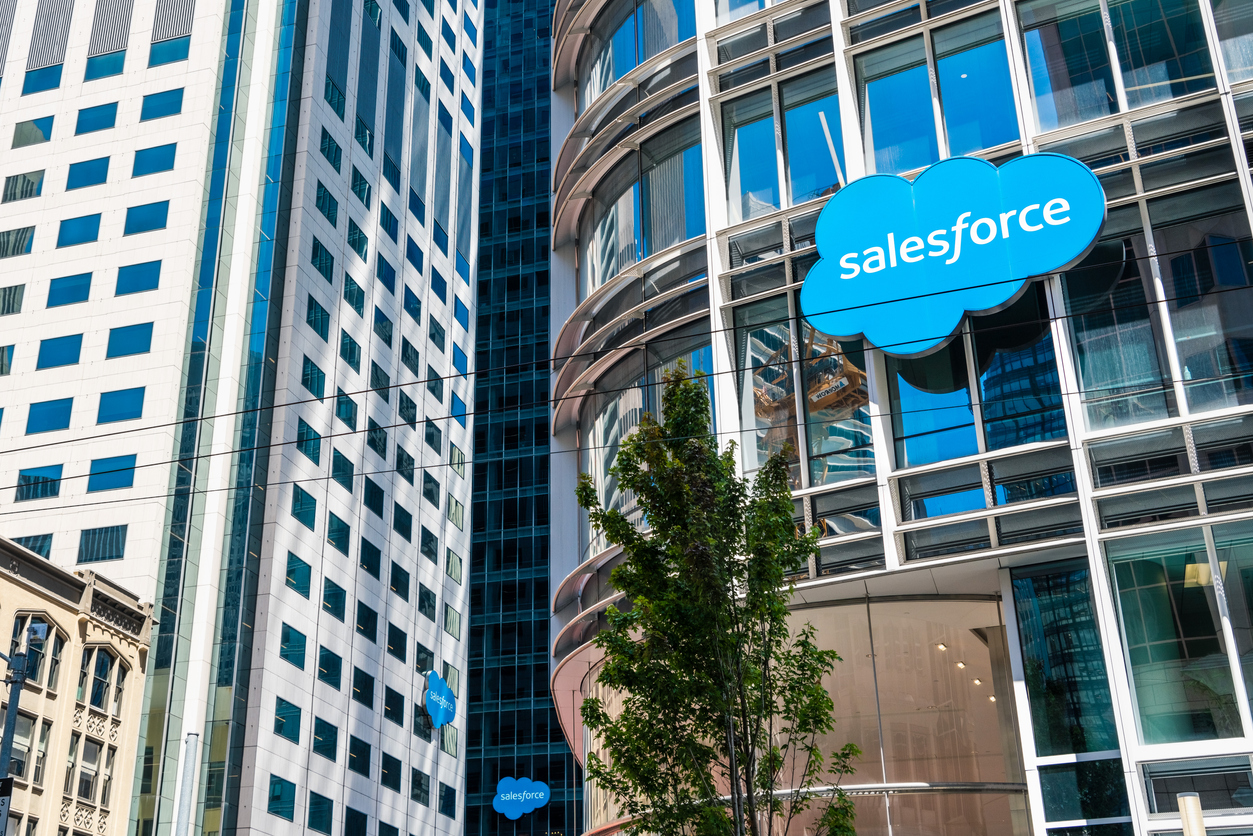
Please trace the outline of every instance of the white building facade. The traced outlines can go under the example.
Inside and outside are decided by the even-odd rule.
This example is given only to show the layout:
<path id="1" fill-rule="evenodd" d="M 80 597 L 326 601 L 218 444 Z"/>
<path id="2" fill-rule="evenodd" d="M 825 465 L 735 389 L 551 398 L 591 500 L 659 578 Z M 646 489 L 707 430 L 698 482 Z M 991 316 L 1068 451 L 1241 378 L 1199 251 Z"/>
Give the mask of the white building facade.
<path id="1" fill-rule="evenodd" d="M 473 330 L 481 9 L 473 3 L 329 0 L 3 0 L 0 6 L 0 334 L 0 480 L 5 486 L 0 532 L 65 569 L 85 568 L 123 584 L 156 607 L 130 818 L 133 834 L 165 834 L 185 820 L 199 833 L 399 833 L 461 828 L 464 719 L 432 731 L 421 701 L 431 670 L 464 696 L 468 480 Z"/>

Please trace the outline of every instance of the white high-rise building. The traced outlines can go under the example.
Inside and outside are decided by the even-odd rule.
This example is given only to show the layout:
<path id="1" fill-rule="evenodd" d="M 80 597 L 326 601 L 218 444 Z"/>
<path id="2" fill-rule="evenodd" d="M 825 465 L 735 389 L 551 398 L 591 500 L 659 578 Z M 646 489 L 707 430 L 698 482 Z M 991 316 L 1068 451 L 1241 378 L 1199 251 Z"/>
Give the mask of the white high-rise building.
<path id="1" fill-rule="evenodd" d="M 152 650 L 126 698 L 142 701 L 135 786 L 113 794 L 111 812 L 65 792 L 60 822 L 40 822 L 38 834 L 170 834 L 185 820 L 195 833 L 393 833 L 461 830 L 465 714 L 433 731 L 422 704 L 429 673 L 439 673 L 463 700 L 468 616 L 462 564 L 469 555 L 468 478 L 473 330 L 481 8 L 472 0 L 106 0 L 0 0 L 0 532 L 65 569 L 87 568 L 155 603 Z"/>

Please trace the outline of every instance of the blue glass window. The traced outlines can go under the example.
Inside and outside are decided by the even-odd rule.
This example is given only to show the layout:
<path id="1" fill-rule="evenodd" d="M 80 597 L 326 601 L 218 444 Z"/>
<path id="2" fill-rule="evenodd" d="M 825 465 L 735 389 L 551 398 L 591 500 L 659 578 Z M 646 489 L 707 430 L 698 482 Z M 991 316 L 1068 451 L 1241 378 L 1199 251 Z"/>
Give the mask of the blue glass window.
<path id="1" fill-rule="evenodd" d="M 777 210 L 780 206 L 775 144 L 775 124 L 771 91 L 764 89 L 724 104 L 722 110 L 728 202 L 731 222 L 736 223 Z"/>
<path id="2" fill-rule="evenodd" d="M 132 177 L 139 177 L 154 173 L 172 170 L 174 166 L 177 143 L 171 143 L 155 147 L 137 150 L 134 159 Z"/>
<path id="3" fill-rule="evenodd" d="M 35 198 L 41 196 L 43 183 L 45 178 L 45 169 L 6 176 L 4 180 L 3 193 L 0 201 L 5 203 Z"/>
<path id="4" fill-rule="evenodd" d="M 460 109 L 470 125 L 474 125 L 475 121 L 475 109 L 464 91 L 461 95 Z"/>
<path id="5" fill-rule="evenodd" d="M 71 164 L 68 171 L 66 191 L 102 184 L 107 181 L 110 157 L 104 157 Z"/>
<path id="6" fill-rule="evenodd" d="M 1109 13 L 1122 71 L 1129 107 L 1134 108 L 1214 88 L 1216 83 L 1201 15 L 1196 0 L 1167 0 L 1163 3 L 1144 0 L 1116 0 L 1109 4 Z"/>
<path id="7" fill-rule="evenodd" d="M 343 298 L 358 316 L 363 316 L 364 308 L 364 290 L 347 274 L 344 275 L 344 281 Z"/>
<path id="8" fill-rule="evenodd" d="M 353 492 L 354 464 L 338 450 L 333 448 L 331 475 L 333 480 L 351 494 Z"/>
<path id="9" fill-rule="evenodd" d="M 473 45 L 477 46 L 477 40 L 478 32 L 476 27 L 471 20 L 468 14 L 463 12 L 463 31 Z"/>
<path id="10" fill-rule="evenodd" d="M 463 53 L 462 58 L 462 65 L 463 71 L 472 85 L 476 84 L 476 68 L 468 53 Z"/>
<path id="11" fill-rule="evenodd" d="M 411 541 L 412 537 L 412 528 L 413 518 L 412 513 L 398 503 L 394 504 L 393 527 L 396 532 L 407 541 Z"/>
<path id="12" fill-rule="evenodd" d="M 441 18 L 441 34 L 445 42 L 454 53 L 456 52 L 456 37 L 455 33 L 447 19 Z"/>
<path id="13" fill-rule="evenodd" d="M 464 302 L 458 297 L 454 297 L 454 318 L 462 327 L 468 331 L 469 327 L 469 313 L 468 308 Z"/>
<path id="14" fill-rule="evenodd" d="M 359 564 L 367 573 L 376 578 L 380 576 L 381 566 L 381 549 L 375 544 L 363 537 L 361 541 Z M 369 493 L 368 487 L 373 485 L 379 495 L 381 503 L 382 489 L 366 476 L 367 493 Z M 381 512 L 377 515 L 381 517 Z"/>
<path id="15" fill-rule="evenodd" d="M 79 360 L 81 350 L 82 334 L 77 334 L 54 338 L 41 339 L 37 362 L 37 370 L 76 364 Z"/>
<path id="16" fill-rule="evenodd" d="M 124 558 L 128 526 L 120 525 L 85 530 L 81 531 L 77 560 L 79 564 L 116 560 Z"/>
<path id="17" fill-rule="evenodd" d="M 303 670 L 305 665 L 306 636 L 286 623 L 282 623 L 280 634 L 280 643 L 279 656 L 284 660 Z"/>
<path id="18" fill-rule="evenodd" d="M 316 270 L 329 282 L 333 282 L 334 264 L 334 255 L 314 236 L 312 243 L 311 262 Z"/>
<path id="19" fill-rule="evenodd" d="M 16 149 L 50 141 L 54 119 L 53 115 L 17 123 L 15 127 L 12 148 Z"/>
<path id="20" fill-rule="evenodd" d="M 933 112 L 925 46 L 922 38 L 917 36 L 855 57 L 860 109 L 869 171 L 877 173 L 902 173 L 929 165 L 939 160 L 934 120 L 928 117 Z"/>
<path id="21" fill-rule="evenodd" d="M 420 322 L 421 318 L 421 301 L 408 286 L 405 286 L 403 297 L 403 306 L 405 313 L 411 317 L 416 322 Z"/>
<path id="22" fill-rule="evenodd" d="M 455 88 L 455 75 L 447 63 L 441 58 L 440 62 L 439 73 L 440 80 L 451 93 Z"/>
<path id="23" fill-rule="evenodd" d="M 1025 55 L 1038 124 L 1041 131 L 1047 131 L 1118 112 L 1115 85 L 1099 3 L 1095 0 L 1060 5 L 1052 0 L 1028 0 L 1016 5 L 1024 41 Z"/>
<path id="24" fill-rule="evenodd" d="M 324 158 L 329 162 L 336 172 L 340 172 L 342 161 L 342 148 L 334 139 L 325 128 L 321 129 L 320 151 Z"/>
<path id="25" fill-rule="evenodd" d="M 97 423 L 101 424 L 133 419 L 142 417 L 145 394 L 145 386 L 101 393 L 97 419 Z"/>
<path id="26" fill-rule="evenodd" d="M 398 220 L 385 203 L 380 202 L 380 225 L 389 238 L 395 242 L 398 240 Z"/>
<path id="27" fill-rule="evenodd" d="M 341 329 L 341 334 L 339 350 L 340 357 L 356 372 L 360 372 L 361 351 L 359 343 L 345 330 Z"/>
<path id="28" fill-rule="evenodd" d="M 321 435 L 314 430 L 302 419 L 298 418 L 298 424 L 296 438 L 296 448 L 316 465 L 320 465 Z"/>
<path id="29" fill-rule="evenodd" d="M 146 353 L 150 351 L 154 323 L 150 322 L 110 329 L 106 355 L 106 359 Z"/>
<path id="30" fill-rule="evenodd" d="M 356 429 L 358 417 L 358 407 L 355 401 L 342 390 L 337 388 L 337 392 L 335 406 L 335 416 L 352 429 Z"/>
<path id="31" fill-rule="evenodd" d="M 367 261 L 368 245 L 368 238 L 352 218 L 348 218 L 348 232 L 347 241 L 348 245 L 363 261 Z"/>
<path id="32" fill-rule="evenodd" d="M 468 370 L 468 359 L 466 354 L 458 345 L 454 344 L 452 353 L 453 365 L 456 370 L 462 375 L 466 375 Z"/>
<path id="33" fill-rule="evenodd" d="M 183 88 L 171 90 L 144 96 L 142 103 L 140 118 L 141 122 L 165 117 L 181 113 L 183 101 Z"/>
<path id="34" fill-rule="evenodd" d="M 332 227 L 337 227 L 338 206 L 338 202 L 320 180 L 316 184 L 315 202 L 315 206 L 324 216 L 330 223 Z"/>
<path id="35" fill-rule="evenodd" d="M 34 226 L 16 229 L 0 231 L 0 258 L 6 258 L 24 254 L 30 254 L 32 250 Z M 3 313 L 11 313 L 10 310 Z"/>
<path id="36" fill-rule="evenodd" d="M 84 81 L 89 81 L 118 75 L 123 73 L 126 50 L 121 50 L 101 55 L 91 56 L 87 59 Z"/>
<path id="37" fill-rule="evenodd" d="M 297 484 L 293 488 L 291 511 L 292 516 L 299 522 L 311 530 L 314 530 L 316 523 L 316 499 Z"/>
<path id="38" fill-rule="evenodd" d="M 13 538 L 14 542 L 23 547 L 28 549 L 46 559 L 50 559 L 50 553 L 53 534 L 48 534 L 34 535 L 23 537 L 17 537 Z"/>
<path id="39" fill-rule="evenodd" d="M 967 378 L 966 357 L 962 341 L 958 337 L 942 349 L 924 357 L 909 359 L 887 357 L 892 416 L 898 467 L 908 467 L 976 454 L 978 450 Z"/>
<path id="40" fill-rule="evenodd" d="M 92 276 L 91 272 L 53 279 L 50 284 L 47 302 L 49 308 L 78 303 L 87 300 L 89 296 Z"/>
<path id="41" fill-rule="evenodd" d="M 329 336 L 330 314 L 324 307 L 319 304 L 312 294 L 307 294 L 307 301 L 306 322 L 323 341 L 328 341 Z"/>
<path id="42" fill-rule="evenodd" d="M 932 37 L 937 69 L 937 80 L 950 156 L 967 154 L 1019 139 L 1019 130 L 999 12 L 990 12 L 935 31 Z"/>
<path id="43" fill-rule="evenodd" d="M 452 395 L 451 410 L 451 417 L 455 420 L 464 428 L 467 423 L 466 419 L 467 413 L 465 402 L 454 392 Z"/>
<path id="44" fill-rule="evenodd" d="M 346 591 L 332 580 L 324 577 L 322 605 L 323 610 L 333 617 L 343 622 L 345 616 L 346 608 Z M 335 687 L 338 688 L 339 665 L 335 664 Z"/>
<path id="45" fill-rule="evenodd" d="M 354 132 L 354 138 L 361 147 L 371 159 L 373 157 L 374 143 L 375 136 L 373 130 L 364 121 L 359 115 L 356 120 Z"/>
<path id="46" fill-rule="evenodd" d="M 329 512 L 327 540 L 331 545 L 343 554 L 348 555 L 351 533 L 349 524 L 340 518 L 332 512 Z"/>
<path id="47" fill-rule="evenodd" d="M 447 281 L 438 270 L 433 268 L 431 272 L 430 283 L 430 289 L 433 296 L 446 303 L 447 295 Z"/>
<path id="48" fill-rule="evenodd" d="M 26 435 L 50 431 L 63 430 L 69 427 L 73 401 L 72 397 L 30 404 L 26 429 Z"/>
<path id="49" fill-rule="evenodd" d="M 93 492 L 133 487 L 133 483 L 136 463 L 136 455 L 124 455 L 93 460 L 90 465 L 90 473 L 86 492 Z"/>
<path id="50" fill-rule="evenodd" d="M 343 92 L 328 74 L 325 79 L 324 92 L 324 98 L 342 122 L 345 111 L 346 98 Z"/>
<path id="51" fill-rule="evenodd" d="M 158 260 L 144 263 L 123 266 L 119 268 L 115 292 L 117 296 L 158 289 L 162 262 Z"/>
<path id="52" fill-rule="evenodd" d="M 277 696 L 276 703 L 274 726 L 274 733 L 295 743 L 299 743 L 300 732 L 301 710 L 298 706 Z M 272 779 L 271 802 L 271 813 L 275 812 L 273 805 L 275 794 L 273 790 L 273 777 Z M 292 795 L 294 795 L 294 784 L 290 784 Z M 294 796 L 292 802 L 294 807 Z"/>
<path id="53" fill-rule="evenodd" d="M 334 803 L 332 799 L 310 791 L 309 796 L 308 818 L 307 825 L 310 830 L 330 836 L 332 827 Z"/>
<path id="54" fill-rule="evenodd" d="M 410 237 L 406 235 L 406 260 L 420 272 L 424 270 L 424 255 L 418 244 Z"/>
<path id="55" fill-rule="evenodd" d="M 92 107 L 79 109 L 76 124 L 76 136 L 92 132 L 114 128 L 118 104 L 115 102 Z"/>
<path id="56" fill-rule="evenodd" d="M 374 324 L 373 329 L 375 334 L 390 348 L 393 342 L 394 330 L 394 324 L 379 307 L 375 306 L 374 313 Z"/>
<path id="57" fill-rule="evenodd" d="M 833 193 L 846 179 L 835 71 L 833 66 L 780 84 L 784 126 L 784 144 L 791 204 L 796 204 Z"/>
<path id="58" fill-rule="evenodd" d="M 98 241 L 101 214 L 94 214 L 65 220 L 60 223 L 57 242 L 58 248 L 78 245 Z"/>
<path id="59" fill-rule="evenodd" d="M 124 228 L 124 235 L 137 234 L 166 228 L 168 219 L 169 201 L 167 200 L 128 208 Z"/>
<path id="60" fill-rule="evenodd" d="M 311 583 L 311 566 L 289 551 L 288 555 L 285 582 L 287 586 L 306 598 L 310 597 Z"/>
<path id="61" fill-rule="evenodd" d="M 351 182 L 351 190 L 368 210 L 371 204 L 371 185 L 357 168 L 353 166 Z"/>
<path id="62" fill-rule="evenodd" d="M 304 356 L 303 361 L 301 382 L 304 387 L 320 401 L 324 396 L 325 390 L 325 374 L 308 356 Z"/>
<path id="63" fill-rule="evenodd" d="M 313 741 L 311 749 L 314 753 L 334 762 L 337 757 L 337 750 L 338 728 L 321 718 L 315 717 L 313 727 Z"/>
<path id="64" fill-rule="evenodd" d="M 416 39 L 423 52 L 430 58 L 432 55 L 433 43 L 430 35 L 419 22 L 416 33 Z"/>
<path id="65" fill-rule="evenodd" d="M 33 70 L 26 71 L 23 84 L 22 95 L 26 95 L 59 88 L 63 67 L 62 63 Z"/>
<path id="66" fill-rule="evenodd" d="M 182 37 L 151 43 L 148 67 L 154 67 L 185 60 L 189 57 L 190 36 Z"/>
<path id="67" fill-rule="evenodd" d="M 15 501 L 24 501 L 57 497 L 59 492 L 63 467 L 61 464 L 41 467 L 23 469 L 19 471 L 15 497 Z"/>
<path id="68" fill-rule="evenodd" d="M 376 277 L 385 289 L 390 293 L 394 294 L 396 271 L 394 267 L 380 253 L 376 253 Z"/>

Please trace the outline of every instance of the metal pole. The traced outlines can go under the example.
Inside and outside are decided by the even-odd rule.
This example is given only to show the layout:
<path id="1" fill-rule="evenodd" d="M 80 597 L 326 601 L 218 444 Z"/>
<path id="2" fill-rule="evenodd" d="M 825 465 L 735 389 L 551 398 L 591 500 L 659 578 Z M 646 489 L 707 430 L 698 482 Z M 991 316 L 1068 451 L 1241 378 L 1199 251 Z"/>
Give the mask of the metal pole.
<path id="1" fill-rule="evenodd" d="M 179 801 L 176 813 L 175 836 L 186 836 L 189 831 L 193 800 L 194 789 L 193 785 L 196 763 L 198 756 L 198 733 L 192 732 L 187 734 L 183 758 L 184 758 Z M 0 836 L 5 835 L 0 831 Z"/>
<path id="2" fill-rule="evenodd" d="M 3 738 L 0 742 L 0 777 L 7 778 L 10 774 L 12 758 L 12 747 L 18 713 L 18 706 L 26 675 L 26 652 L 15 653 L 10 660 L 10 693 L 8 706 L 6 711 Z M 8 820 L 7 813 L 0 821 L 0 836 L 6 836 Z"/>
<path id="3" fill-rule="evenodd" d="M 1198 792 L 1185 792 L 1177 794 L 1178 805 L 1182 820 L 1182 828 L 1184 836 L 1206 836 L 1206 831 L 1203 821 L 1203 812 Z M 0 831 L 0 836 L 4 833 Z"/>

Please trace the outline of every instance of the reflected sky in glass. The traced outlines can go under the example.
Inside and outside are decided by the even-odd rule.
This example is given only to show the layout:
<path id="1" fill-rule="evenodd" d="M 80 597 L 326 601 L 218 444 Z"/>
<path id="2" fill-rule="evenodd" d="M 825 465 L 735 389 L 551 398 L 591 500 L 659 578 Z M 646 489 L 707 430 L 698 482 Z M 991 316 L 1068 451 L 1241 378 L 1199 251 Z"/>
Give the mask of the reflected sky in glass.
<path id="1" fill-rule="evenodd" d="M 950 154 L 956 156 L 974 152 L 1018 139 L 1019 133 L 1004 41 L 995 41 L 942 59 L 937 62 L 938 79 Z"/>

